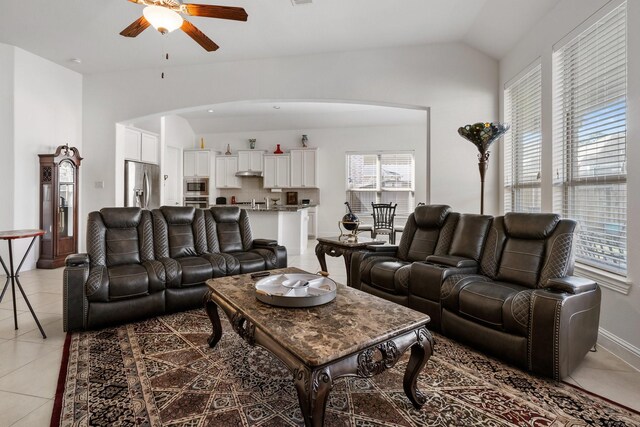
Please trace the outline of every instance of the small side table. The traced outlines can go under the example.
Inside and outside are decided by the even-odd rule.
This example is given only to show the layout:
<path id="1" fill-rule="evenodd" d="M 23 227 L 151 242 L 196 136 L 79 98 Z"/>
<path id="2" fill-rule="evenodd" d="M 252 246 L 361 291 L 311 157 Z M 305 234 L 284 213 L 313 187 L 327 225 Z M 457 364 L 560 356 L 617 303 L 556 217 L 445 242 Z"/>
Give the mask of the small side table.
<path id="1" fill-rule="evenodd" d="M 6 240 L 8 243 L 10 270 L 8 268 L 0 255 L 0 262 L 7 276 L 5 284 L 0 297 L 1 303 L 10 282 L 11 283 L 13 301 L 14 321 L 15 329 L 18 329 L 16 302 L 16 294 L 15 285 L 17 284 L 20 291 L 39 329 L 43 337 L 46 338 L 46 335 L 23 289 L 19 280 L 19 273 L 28 254 L 32 248 L 37 238 L 45 234 L 45 231 L 37 229 L 31 229 L 27 230 L 20 230 L 0 231 L 0 240 Z M 12 241 L 18 239 L 27 238 L 32 237 L 31 242 L 22 259 L 17 269 L 14 270 L 13 250 Z"/>
<path id="2" fill-rule="evenodd" d="M 347 285 L 350 286 L 351 280 L 351 274 L 350 269 L 352 253 L 364 250 L 367 245 L 380 245 L 386 243 L 383 241 L 360 236 L 354 241 L 350 241 L 345 237 L 337 237 L 317 238 L 318 242 L 315 248 L 315 252 L 322 270 L 327 271 L 325 254 L 335 257 L 344 256 L 347 278 Z"/>

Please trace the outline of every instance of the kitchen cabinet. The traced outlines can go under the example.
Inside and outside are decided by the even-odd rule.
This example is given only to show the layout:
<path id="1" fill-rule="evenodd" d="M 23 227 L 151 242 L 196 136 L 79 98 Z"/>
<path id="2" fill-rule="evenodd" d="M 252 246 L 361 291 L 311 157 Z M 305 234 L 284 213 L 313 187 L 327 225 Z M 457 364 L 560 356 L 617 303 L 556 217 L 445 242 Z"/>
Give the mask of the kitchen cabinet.
<path id="1" fill-rule="evenodd" d="M 295 188 L 318 188 L 317 178 L 318 162 L 317 149 L 293 149 L 290 151 L 291 161 L 291 174 L 290 187 Z"/>
<path id="2" fill-rule="evenodd" d="M 264 188 L 290 188 L 290 155 L 265 155 L 264 158 L 263 184 Z"/>
<path id="3" fill-rule="evenodd" d="M 226 155 L 216 157 L 215 176 L 215 180 L 216 188 L 241 188 L 240 179 L 234 175 L 238 172 L 238 163 L 239 159 L 237 155 L 230 156 Z"/>
<path id="4" fill-rule="evenodd" d="M 238 150 L 238 171 L 256 171 L 263 172 L 263 159 L 264 151 L 246 150 Z"/>
<path id="5" fill-rule="evenodd" d="M 146 132 L 144 132 L 134 128 L 125 128 L 125 143 L 124 147 L 125 159 L 148 163 L 157 164 L 159 163 L 159 140 L 158 135 Z"/>
<path id="6" fill-rule="evenodd" d="M 308 209 L 308 224 L 307 237 L 310 239 L 315 239 L 317 236 L 317 208 L 315 207 L 311 207 L 309 208 Z"/>
<path id="7" fill-rule="evenodd" d="M 207 150 L 185 150 L 183 154 L 183 177 L 210 177 L 210 152 Z"/>

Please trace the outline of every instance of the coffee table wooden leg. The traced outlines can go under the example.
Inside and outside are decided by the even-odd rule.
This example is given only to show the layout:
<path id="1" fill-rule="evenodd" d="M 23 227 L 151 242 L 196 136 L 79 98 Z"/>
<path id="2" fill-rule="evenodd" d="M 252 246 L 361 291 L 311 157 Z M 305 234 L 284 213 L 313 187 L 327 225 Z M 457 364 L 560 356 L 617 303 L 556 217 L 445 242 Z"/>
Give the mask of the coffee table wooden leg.
<path id="1" fill-rule="evenodd" d="M 297 392 L 300 406 L 306 427 L 319 427 L 323 426 L 327 399 L 333 383 L 329 369 L 325 368 L 313 371 L 310 371 L 306 368 L 302 367 L 294 370 L 294 382 Z"/>
<path id="2" fill-rule="evenodd" d="M 218 313 L 218 308 L 216 304 L 211 300 L 208 292 L 205 297 L 205 308 L 208 315 L 212 323 L 213 332 L 208 339 L 208 343 L 211 348 L 215 347 L 217 343 L 218 343 L 222 336 L 222 328 L 220 319 Z"/>
<path id="3" fill-rule="evenodd" d="M 432 354 L 433 344 L 433 339 L 430 333 L 425 329 L 420 329 L 416 331 L 417 337 L 417 342 L 411 348 L 411 355 L 406 368 L 403 381 L 403 387 L 406 394 L 416 409 L 420 409 L 426 402 L 426 397 L 421 391 L 417 389 L 417 380 L 420 373 Z"/>
<path id="4" fill-rule="evenodd" d="M 324 245 L 322 243 L 318 243 L 315 248 L 315 252 L 318 260 L 320 264 L 321 270 L 325 272 L 328 272 L 326 262 Z"/>

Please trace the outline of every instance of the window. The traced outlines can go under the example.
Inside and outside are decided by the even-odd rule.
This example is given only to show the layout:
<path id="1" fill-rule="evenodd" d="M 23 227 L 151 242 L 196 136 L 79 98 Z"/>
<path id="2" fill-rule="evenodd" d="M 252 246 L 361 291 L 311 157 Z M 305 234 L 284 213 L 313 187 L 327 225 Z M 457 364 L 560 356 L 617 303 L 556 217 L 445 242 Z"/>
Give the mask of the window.
<path id="1" fill-rule="evenodd" d="M 541 105 L 541 64 L 538 60 L 529 70 L 525 70 L 524 75 L 505 86 L 505 121 L 512 126 L 505 139 L 504 178 L 504 208 L 505 212 L 513 211 L 518 212 L 541 212 L 541 142 L 542 138 L 541 119 L 542 110 Z"/>
<path id="2" fill-rule="evenodd" d="M 578 220 L 580 225 L 575 257 L 579 262 L 619 274 L 627 274 L 627 224 L 626 127 L 627 91 L 626 2 L 624 2 L 576 37 L 554 52 L 554 124 L 553 133 L 554 155 L 554 209 L 566 217 Z"/>
<path id="3" fill-rule="evenodd" d="M 397 203 L 396 215 L 407 215 L 414 210 L 414 182 L 415 168 L 413 152 L 370 152 L 368 153 L 347 153 L 346 157 L 347 175 L 347 198 L 354 212 L 358 214 L 371 214 L 371 203 Z"/>

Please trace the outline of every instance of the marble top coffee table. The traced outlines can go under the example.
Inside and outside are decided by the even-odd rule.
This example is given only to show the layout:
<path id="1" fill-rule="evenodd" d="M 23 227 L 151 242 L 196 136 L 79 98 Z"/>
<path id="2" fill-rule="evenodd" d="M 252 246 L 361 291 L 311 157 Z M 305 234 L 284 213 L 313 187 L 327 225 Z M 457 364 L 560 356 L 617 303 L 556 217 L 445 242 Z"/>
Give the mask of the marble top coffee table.
<path id="1" fill-rule="evenodd" d="M 328 395 L 336 378 L 347 376 L 371 377 L 393 366 L 407 349 L 411 347 L 411 355 L 404 375 L 403 386 L 405 393 L 416 408 L 422 408 L 426 398 L 417 388 L 417 377 L 432 353 L 433 339 L 425 325 L 431 320 L 427 315 L 343 285 L 338 285 L 336 299 L 328 304 L 311 308 L 283 308 L 267 305 L 255 299 L 254 280 L 247 274 L 208 280 L 209 291 L 205 299 L 207 312 L 214 328 L 208 342 L 210 347 L 215 347 L 223 334 L 217 307 L 225 313 L 236 332 L 249 344 L 262 346 L 280 359 L 291 371 L 306 426 L 322 426 Z M 307 273 L 295 267 L 270 271 L 272 275 L 283 273 Z"/>

